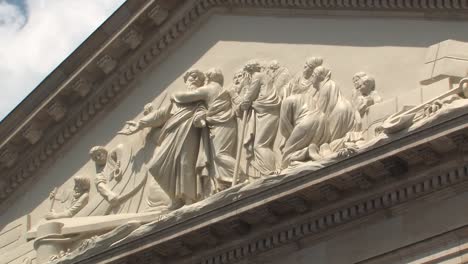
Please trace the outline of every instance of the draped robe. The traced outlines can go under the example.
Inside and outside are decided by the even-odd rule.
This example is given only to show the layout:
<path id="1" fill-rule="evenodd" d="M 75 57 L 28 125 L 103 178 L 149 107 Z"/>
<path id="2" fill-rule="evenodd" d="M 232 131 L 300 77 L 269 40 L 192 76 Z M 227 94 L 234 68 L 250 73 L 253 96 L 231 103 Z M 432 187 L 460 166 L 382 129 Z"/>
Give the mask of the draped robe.
<path id="1" fill-rule="evenodd" d="M 223 189 L 231 185 L 234 172 L 236 151 L 237 133 L 237 125 L 232 104 L 231 96 L 228 91 L 223 89 L 218 83 L 212 82 L 193 91 L 184 92 L 174 95 L 174 99 L 179 102 L 187 103 L 199 101 L 205 103 L 207 108 L 206 113 L 207 128 L 202 131 L 203 135 L 201 141 L 197 164 L 197 173 L 202 181 L 198 186 L 204 186 L 198 190 L 198 195 L 202 197 L 208 196 L 210 191 L 215 191 L 213 188 Z M 211 183 L 216 186 L 206 186 L 207 178 L 212 179 Z"/>
<path id="2" fill-rule="evenodd" d="M 252 101 L 252 106 L 247 115 L 247 126 L 243 145 L 247 148 L 248 158 L 252 159 L 251 165 L 254 169 L 253 173 L 248 174 L 255 177 L 272 174 L 276 169 L 276 163 L 275 154 L 273 150 L 273 146 L 276 138 L 279 122 L 279 116 L 281 104 L 281 100 L 274 89 L 272 80 L 264 72 L 259 72 L 253 74 L 250 84 L 244 88 L 243 94 L 244 100 Z"/>
<path id="3" fill-rule="evenodd" d="M 195 202 L 197 199 L 197 185 L 195 169 L 199 147 L 200 137 L 200 129 L 193 126 L 194 113 L 203 109 L 200 104 L 181 104 L 176 102 L 172 102 L 167 106 L 155 111 L 144 117 L 139 121 L 142 127 L 162 127 L 154 155 L 149 164 L 149 170 L 156 181 L 171 199 L 172 201 L 179 200 Z"/>
<path id="4" fill-rule="evenodd" d="M 294 87 L 294 82 L 290 87 L 291 90 L 299 91 L 299 94 L 294 94 L 284 99 L 281 107 L 280 120 L 280 132 L 285 139 L 282 145 L 282 167 L 284 168 L 290 165 L 292 160 L 302 161 L 309 159 L 322 159 L 321 154 L 327 151 L 337 151 L 342 145 L 340 139 L 344 138 L 347 133 L 353 130 L 356 125 L 356 113 L 349 101 L 343 97 L 339 88 L 334 81 L 327 79 L 321 85 L 319 91 L 310 85 L 307 91 L 303 89 L 305 87 Z M 294 81 L 298 86 L 297 77 Z"/>

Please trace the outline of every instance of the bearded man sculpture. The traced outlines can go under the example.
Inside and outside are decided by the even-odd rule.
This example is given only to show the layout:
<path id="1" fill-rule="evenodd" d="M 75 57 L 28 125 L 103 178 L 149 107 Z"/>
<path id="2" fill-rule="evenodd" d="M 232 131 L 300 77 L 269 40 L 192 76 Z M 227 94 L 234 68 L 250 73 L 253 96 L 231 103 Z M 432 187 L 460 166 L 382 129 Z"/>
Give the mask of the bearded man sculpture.
<path id="1" fill-rule="evenodd" d="M 197 153 L 199 152 L 200 132 L 202 117 L 206 110 L 201 102 L 189 103 L 179 103 L 173 99 L 167 106 L 149 113 L 138 121 L 128 121 L 127 123 L 131 128 L 131 133 L 134 133 L 146 127 L 161 128 L 154 155 L 149 165 L 149 171 L 156 181 L 168 196 L 171 200 L 171 204 L 170 209 L 175 209 L 180 207 L 185 204 L 190 204 L 198 201 L 196 171 Z M 185 73 L 183 78 L 188 91 L 193 91 L 203 86 L 205 80 L 205 76 L 200 70 L 190 70 Z"/>

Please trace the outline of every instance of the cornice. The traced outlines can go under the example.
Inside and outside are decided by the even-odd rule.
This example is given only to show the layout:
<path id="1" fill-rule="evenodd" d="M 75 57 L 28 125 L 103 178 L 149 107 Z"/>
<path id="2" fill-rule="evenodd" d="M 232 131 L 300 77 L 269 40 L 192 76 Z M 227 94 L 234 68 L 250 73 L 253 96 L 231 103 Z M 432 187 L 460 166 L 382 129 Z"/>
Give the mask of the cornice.
<path id="1" fill-rule="evenodd" d="M 39 169 L 52 162 L 64 147 L 92 121 L 98 119 L 98 114 L 111 109 L 130 89 L 132 81 L 138 78 L 149 65 L 159 63 L 205 19 L 213 12 L 254 14 L 317 15 L 339 15 L 346 14 L 384 16 L 406 16 L 429 19 L 435 18 L 448 20 L 457 19 L 468 20 L 468 2 L 461 0 L 313 0 L 200 0 L 190 1 L 168 0 L 161 1 L 149 0 L 131 0 L 122 6 L 68 58 L 43 81 L 17 108 L 0 123 L 0 168 L 3 172 L 0 176 L 0 201 L 3 207 L 24 182 L 38 174 Z"/>

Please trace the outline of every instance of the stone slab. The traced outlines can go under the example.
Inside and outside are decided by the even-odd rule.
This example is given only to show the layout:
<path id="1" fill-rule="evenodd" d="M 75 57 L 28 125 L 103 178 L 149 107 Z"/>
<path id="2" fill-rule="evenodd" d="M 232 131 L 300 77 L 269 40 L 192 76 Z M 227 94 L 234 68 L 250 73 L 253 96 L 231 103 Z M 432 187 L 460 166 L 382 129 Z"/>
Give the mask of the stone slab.
<path id="1" fill-rule="evenodd" d="M 415 88 L 417 89 L 412 89 L 402 94 L 397 96 L 397 105 L 398 111 L 401 111 L 408 107 L 410 107 L 418 105 L 422 103 L 422 92 L 421 88 Z"/>
<path id="2" fill-rule="evenodd" d="M 450 78 L 445 78 L 441 80 L 436 82 L 429 85 L 423 86 L 421 89 L 422 101 L 425 102 L 434 98 L 440 95 L 441 94 L 446 92 L 451 89 L 451 87 Z"/>
<path id="3" fill-rule="evenodd" d="M 398 107 L 397 106 L 397 99 L 395 98 L 391 98 L 373 106 L 369 107 L 368 121 L 369 125 L 371 125 L 377 122 L 382 121 L 389 116 L 397 112 Z"/>

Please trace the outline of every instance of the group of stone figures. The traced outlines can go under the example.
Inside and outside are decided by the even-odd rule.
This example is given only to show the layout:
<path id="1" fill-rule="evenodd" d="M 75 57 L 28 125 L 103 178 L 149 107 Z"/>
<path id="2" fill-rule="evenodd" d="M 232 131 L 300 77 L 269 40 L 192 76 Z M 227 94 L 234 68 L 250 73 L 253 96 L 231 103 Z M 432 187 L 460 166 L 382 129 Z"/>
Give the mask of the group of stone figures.
<path id="1" fill-rule="evenodd" d="M 149 172 L 173 202 L 173 209 L 185 204 L 190 204 L 240 182 L 273 174 L 298 162 L 322 159 L 331 153 L 349 149 L 349 145 L 361 139 L 361 115 L 365 114 L 369 106 L 381 100 L 375 90 L 375 82 L 373 78 L 364 73 L 357 73 L 353 78 L 355 89 L 352 103 L 343 96 L 338 86 L 331 78 L 331 71 L 322 65 L 323 59 L 314 57 L 306 60 L 303 71 L 292 78 L 287 68 L 281 67 L 276 60 L 265 66 L 255 60 L 249 61 L 234 75 L 232 87 L 224 87 L 224 77 L 220 69 L 212 68 L 205 72 L 195 69 L 187 71 L 184 76 L 186 90 L 172 94 L 171 103 L 162 108 L 147 112 L 145 116 L 137 121 L 128 121 L 127 134 L 132 134 L 146 127 L 162 128 L 153 157 L 149 165 Z M 276 154 L 275 145 L 277 138 L 281 141 L 279 145 L 281 157 Z"/>
<path id="2" fill-rule="evenodd" d="M 332 79 L 331 70 L 322 65 L 323 58 L 313 57 L 306 60 L 302 71 L 294 76 L 276 61 L 264 64 L 254 59 L 248 62 L 234 75 L 231 87 L 224 87 L 224 77 L 220 69 L 212 68 L 205 72 L 195 69 L 188 70 L 183 77 L 186 89 L 171 95 L 170 103 L 156 110 L 149 106 L 145 106 L 144 117 L 136 121 L 128 121 L 120 134 L 130 135 L 149 127 L 160 129 L 153 157 L 148 165 L 149 172 L 171 201 L 170 209 L 176 209 L 183 205 L 196 202 L 239 183 L 274 174 L 309 161 L 320 161 L 333 154 L 344 156 L 349 155 L 358 141 L 363 140 L 361 118 L 367 111 L 369 106 L 381 101 L 375 89 L 375 79 L 363 72 L 356 73 L 352 79 L 354 86 L 351 102 L 343 96 L 338 85 Z M 97 190 L 110 204 L 117 198 L 106 186 L 106 180 L 98 176 L 96 183 Z M 108 154 L 104 147 L 94 147 L 90 153 L 96 164 L 105 164 Z M 75 185 L 89 190 L 89 184 L 81 184 L 82 178 Z M 83 199 L 78 193 L 76 200 Z M 48 219 L 55 218 L 50 214 Z"/>

